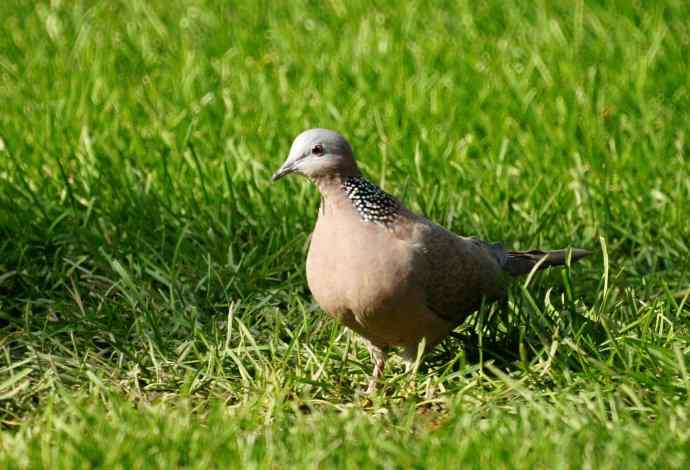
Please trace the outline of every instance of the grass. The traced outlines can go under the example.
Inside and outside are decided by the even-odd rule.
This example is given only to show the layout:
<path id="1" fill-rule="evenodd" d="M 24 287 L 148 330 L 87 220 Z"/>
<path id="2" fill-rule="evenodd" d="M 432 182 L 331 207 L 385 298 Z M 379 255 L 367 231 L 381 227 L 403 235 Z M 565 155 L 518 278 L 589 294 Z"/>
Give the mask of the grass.
<path id="1" fill-rule="evenodd" d="M 4 468 L 171 467 L 408 467 L 583 468 L 686 467 L 690 464 L 689 402 L 690 168 L 688 161 L 690 11 L 684 2 L 541 2 L 519 5 L 501 2 L 374 2 L 58 1 L 5 0 L 0 8 L 0 465 Z M 579 246 L 597 252 L 587 262 L 515 282 L 507 310 L 482 309 L 461 332 L 468 340 L 450 339 L 412 376 L 393 363 L 376 397 L 360 396 L 372 368 L 365 348 L 313 304 L 304 277 L 305 244 L 316 214 L 318 195 L 305 181 L 268 182 L 298 131 L 317 126 L 339 129 L 351 140 L 365 173 L 409 206 L 459 233 L 500 241 L 512 248 Z"/>

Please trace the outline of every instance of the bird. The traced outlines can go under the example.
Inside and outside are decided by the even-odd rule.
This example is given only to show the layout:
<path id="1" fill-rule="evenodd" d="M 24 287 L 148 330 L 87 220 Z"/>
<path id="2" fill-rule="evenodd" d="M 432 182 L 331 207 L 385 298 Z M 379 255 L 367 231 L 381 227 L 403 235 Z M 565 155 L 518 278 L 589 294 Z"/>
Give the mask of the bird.
<path id="1" fill-rule="evenodd" d="M 388 352 L 397 347 L 408 369 L 414 364 L 420 351 L 422 355 L 436 346 L 485 302 L 496 301 L 506 303 L 508 278 L 551 266 L 564 265 L 569 256 L 573 263 L 591 254 L 587 249 L 509 251 L 497 244 L 455 234 L 407 208 L 397 199 L 366 178 L 359 169 L 352 147 L 344 136 L 333 130 L 316 128 L 304 131 L 294 139 L 285 162 L 271 177 L 273 182 L 291 174 L 306 176 L 319 190 L 321 201 L 306 260 L 306 275 L 308 286 L 318 305 L 330 315 L 365 339 L 373 362 L 373 370 L 366 393 L 373 393 L 383 374 Z"/>

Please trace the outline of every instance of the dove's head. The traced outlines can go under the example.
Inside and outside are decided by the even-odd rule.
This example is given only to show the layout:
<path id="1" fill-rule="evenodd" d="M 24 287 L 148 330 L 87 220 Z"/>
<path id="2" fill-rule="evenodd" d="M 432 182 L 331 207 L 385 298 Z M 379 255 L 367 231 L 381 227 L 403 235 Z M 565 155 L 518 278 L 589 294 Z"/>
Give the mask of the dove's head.
<path id="1" fill-rule="evenodd" d="M 330 177 L 337 177 L 356 176 L 360 174 L 354 158 L 352 148 L 343 136 L 331 130 L 317 128 L 305 131 L 298 135 L 293 142 L 288 157 L 279 170 L 273 176 L 271 180 L 275 181 L 282 177 L 291 173 L 297 173 L 308 177 L 314 181 Z"/>

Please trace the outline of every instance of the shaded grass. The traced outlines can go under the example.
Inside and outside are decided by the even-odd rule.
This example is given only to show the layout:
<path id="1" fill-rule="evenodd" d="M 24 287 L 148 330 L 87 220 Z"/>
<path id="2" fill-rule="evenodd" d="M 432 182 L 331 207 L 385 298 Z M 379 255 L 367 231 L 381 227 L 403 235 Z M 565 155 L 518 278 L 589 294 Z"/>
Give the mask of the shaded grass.
<path id="1" fill-rule="evenodd" d="M 0 410 L 3 460 L 9 465 L 143 464 L 202 466 L 208 463 L 268 466 L 289 463 L 355 465 L 440 466 L 449 463 L 555 467 L 667 465 L 681 468 L 687 464 L 688 326 L 690 168 L 688 164 L 688 10 L 681 1 L 644 6 L 615 1 L 515 6 L 501 3 L 335 2 L 317 6 L 307 2 L 29 2 L 10 0 L 0 7 L 0 210 Z M 449 340 L 416 376 L 405 376 L 394 365 L 373 403 L 358 396 L 371 367 L 365 349 L 312 304 L 303 274 L 303 260 L 319 197 L 303 180 L 269 186 L 269 175 L 281 162 L 295 133 L 314 125 L 339 129 L 351 140 L 366 173 L 413 208 L 459 233 L 500 241 L 513 248 L 578 246 L 598 250 L 595 257 L 570 269 L 549 271 L 513 288 L 509 308 L 501 313 L 487 306 L 461 332 L 468 341 Z"/>

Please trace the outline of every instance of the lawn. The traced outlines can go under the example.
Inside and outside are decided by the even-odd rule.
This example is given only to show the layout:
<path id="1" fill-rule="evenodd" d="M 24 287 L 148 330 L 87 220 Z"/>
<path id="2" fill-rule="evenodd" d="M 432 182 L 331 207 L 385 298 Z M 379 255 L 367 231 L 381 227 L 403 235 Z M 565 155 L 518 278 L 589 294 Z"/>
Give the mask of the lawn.
<path id="1" fill-rule="evenodd" d="M 0 5 L 0 467 L 5 468 L 480 468 L 688 468 L 690 464 L 690 9 L 684 0 L 657 2 L 346 1 L 84 0 L 3 0 Z M 515 281 L 506 309 L 486 305 L 410 375 L 394 357 L 375 396 L 362 396 L 372 367 L 364 344 L 321 311 L 310 296 L 304 274 L 306 248 L 319 203 L 318 192 L 298 177 L 272 185 L 269 177 L 284 160 L 294 135 L 311 126 L 337 129 L 351 141 L 365 174 L 413 209 L 460 234 L 477 236 L 515 249 L 579 247 L 595 251 L 587 261 Z"/>

